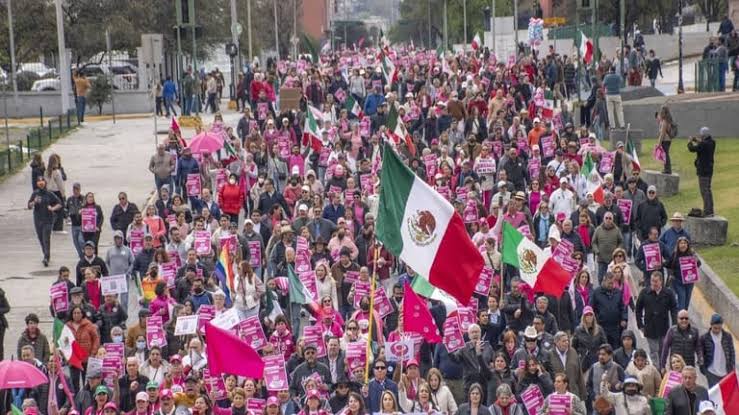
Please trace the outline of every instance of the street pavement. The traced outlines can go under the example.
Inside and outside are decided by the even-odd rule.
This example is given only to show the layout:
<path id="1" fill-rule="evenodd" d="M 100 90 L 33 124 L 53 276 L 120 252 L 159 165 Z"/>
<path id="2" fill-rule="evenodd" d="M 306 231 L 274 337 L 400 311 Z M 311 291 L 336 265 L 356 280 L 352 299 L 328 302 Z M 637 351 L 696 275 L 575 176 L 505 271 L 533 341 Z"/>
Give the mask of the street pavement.
<path id="1" fill-rule="evenodd" d="M 100 241 L 99 255 L 104 258 L 105 253 L 112 244 L 112 232 L 109 219 L 119 191 L 127 191 L 130 201 L 142 208 L 154 190 L 154 180 L 148 169 L 148 162 L 155 149 L 154 122 L 152 117 L 147 118 L 119 120 L 114 125 L 112 121 L 91 122 L 57 141 L 43 152 L 44 161 L 53 153 L 60 155 L 67 176 L 66 195 L 70 195 L 73 182 L 81 183 L 82 193 L 93 192 L 105 215 Z M 7 316 L 10 327 L 6 332 L 4 342 L 6 358 L 17 354 L 17 341 L 25 326 L 24 317 L 31 312 L 40 316 L 42 330 L 51 342 L 53 321 L 49 311 L 48 289 L 56 279 L 59 267 L 64 265 L 71 269 L 71 279 L 75 278 L 75 267 L 78 259 L 71 240 L 71 233 L 52 233 L 51 261 L 48 267 L 43 267 L 41 250 L 33 226 L 32 212 L 26 208 L 31 192 L 31 172 L 28 166 L 21 171 L 0 181 L 0 226 L 2 232 L 0 239 L 0 286 L 6 293 L 11 309 Z M 129 321 L 135 321 L 138 308 L 131 298 Z M 232 112 L 223 114 L 227 123 L 235 125 L 238 115 Z M 170 120 L 160 117 L 157 129 L 166 131 Z M 185 138 L 191 138 L 195 131 L 183 128 Z M 207 114 L 202 118 L 206 124 L 212 123 L 213 115 Z M 69 232 L 69 226 L 65 224 L 65 231 Z"/>
<path id="2" fill-rule="evenodd" d="M 147 168 L 149 159 L 155 150 L 154 121 L 150 118 L 120 120 L 115 124 L 111 121 L 92 122 L 56 142 L 43 153 L 45 161 L 52 152 L 59 154 L 67 176 L 67 194 L 71 194 L 72 183 L 81 182 L 83 194 L 92 190 L 105 215 L 105 222 L 101 236 L 99 254 L 102 258 L 112 243 L 112 231 L 108 222 L 119 191 L 127 191 L 130 200 L 142 208 L 153 192 L 153 179 Z M 26 167 L 20 172 L 0 182 L 0 227 L 3 231 L 0 242 L 1 261 L 0 285 L 5 291 L 12 310 L 7 316 L 10 326 L 6 333 L 4 341 L 6 358 L 16 354 L 17 341 L 24 327 L 24 317 L 31 312 L 39 314 L 42 331 L 51 339 L 52 319 L 49 312 L 48 289 L 56 278 L 59 267 L 65 265 L 71 269 L 73 278 L 77 257 L 69 234 L 52 234 L 51 262 L 46 269 L 41 262 L 42 257 L 33 226 L 32 214 L 27 208 L 27 201 L 31 193 L 30 168 Z M 704 334 L 712 310 L 699 291 L 695 290 L 690 312 L 692 322 Z M 647 343 L 636 328 L 634 316 L 630 312 L 629 327 L 637 334 L 639 347 L 647 348 Z M 225 123 L 235 126 L 239 115 L 231 111 L 224 111 Z M 129 306 L 129 322 L 135 321 L 138 308 L 132 297 Z M 158 118 L 158 130 L 165 130 L 170 120 Z M 189 139 L 193 134 L 193 130 L 183 129 L 184 137 Z M 212 114 L 202 117 L 206 125 L 212 122 Z M 635 268 L 632 273 L 638 281 L 640 274 Z"/>

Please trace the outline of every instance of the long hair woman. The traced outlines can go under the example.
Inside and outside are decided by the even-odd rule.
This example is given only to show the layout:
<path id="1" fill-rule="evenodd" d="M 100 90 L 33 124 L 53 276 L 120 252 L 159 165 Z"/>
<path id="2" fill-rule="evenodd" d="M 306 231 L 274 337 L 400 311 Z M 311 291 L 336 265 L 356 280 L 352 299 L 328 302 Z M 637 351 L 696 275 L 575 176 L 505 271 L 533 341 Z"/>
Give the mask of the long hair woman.
<path id="1" fill-rule="evenodd" d="M 47 190 L 55 194 L 63 204 L 66 199 L 64 184 L 64 173 L 61 164 L 60 157 L 56 154 L 51 154 L 48 160 L 47 167 L 44 173 L 47 183 Z M 55 215 L 55 220 L 53 226 L 53 231 L 63 231 L 64 215 L 62 211 L 58 211 Z"/>
<path id="2" fill-rule="evenodd" d="M 660 108 L 657 117 L 659 124 L 659 130 L 658 143 L 664 151 L 665 155 L 664 167 L 662 173 L 665 174 L 672 174 L 670 153 L 671 141 L 676 135 L 677 131 L 669 108 L 665 105 Z"/>
<path id="3" fill-rule="evenodd" d="M 604 331 L 601 326 L 597 323 L 593 308 L 589 306 L 585 306 L 583 312 L 581 323 L 576 327 L 572 342 L 572 346 L 577 352 L 580 357 L 581 367 L 588 368 L 597 360 L 597 352 L 600 345 L 608 342 Z"/>
<path id="4" fill-rule="evenodd" d="M 260 299 L 265 292 L 265 288 L 263 283 L 254 272 L 248 261 L 241 261 L 239 264 L 235 287 L 236 295 L 234 300 L 234 304 L 242 318 L 246 318 L 250 316 L 257 315 L 259 311 Z"/>

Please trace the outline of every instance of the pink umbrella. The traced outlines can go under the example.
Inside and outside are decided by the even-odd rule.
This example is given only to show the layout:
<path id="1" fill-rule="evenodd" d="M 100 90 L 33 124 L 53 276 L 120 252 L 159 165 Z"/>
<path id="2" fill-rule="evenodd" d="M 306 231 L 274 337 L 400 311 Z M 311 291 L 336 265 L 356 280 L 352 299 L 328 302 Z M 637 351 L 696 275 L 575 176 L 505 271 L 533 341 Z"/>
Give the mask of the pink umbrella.
<path id="1" fill-rule="evenodd" d="M 223 139 L 221 135 L 213 132 L 202 132 L 191 139 L 187 146 L 187 147 L 191 149 L 193 153 L 197 153 L 199 154 L 205 152 L 215 153 L 223 147 L 224 143 Z"/>
<path id="2" fill-rule="evenodd" d="M 44 373 L 31 364 L 23 361 L 15 360 L 4 360 L 0 362 L 0 389 L 25 388 L 33 388 L 40 385 L 48 383 L 48 378 Z"/>

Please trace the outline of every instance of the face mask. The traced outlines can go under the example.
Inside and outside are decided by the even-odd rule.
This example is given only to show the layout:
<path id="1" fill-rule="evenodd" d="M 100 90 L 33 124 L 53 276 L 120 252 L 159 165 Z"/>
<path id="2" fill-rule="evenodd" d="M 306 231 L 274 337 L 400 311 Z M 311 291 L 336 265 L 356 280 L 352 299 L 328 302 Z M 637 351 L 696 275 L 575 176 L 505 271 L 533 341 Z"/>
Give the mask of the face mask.
<path id="1" fill-rule="evenodd" d="M 633 396 L 637 394 L 637 390 L 635 389 L 627 389 L 629 390 L 625 390 L 624 392 L 626 395 Z"/>
<path id="2" fill-rule="evenodd" d="M 146 347 L 146 342 L 144 341 L 137 341 L 136 344 L 136 348 L 139 350 L 144 350 Z"/>
<path id="3" fill-rule="evenodd" d="M 121 335 L 117 336 L 113 336 L 112 339 L 114 343 L 122 343 L 123 341 L 123 336 Z"/>

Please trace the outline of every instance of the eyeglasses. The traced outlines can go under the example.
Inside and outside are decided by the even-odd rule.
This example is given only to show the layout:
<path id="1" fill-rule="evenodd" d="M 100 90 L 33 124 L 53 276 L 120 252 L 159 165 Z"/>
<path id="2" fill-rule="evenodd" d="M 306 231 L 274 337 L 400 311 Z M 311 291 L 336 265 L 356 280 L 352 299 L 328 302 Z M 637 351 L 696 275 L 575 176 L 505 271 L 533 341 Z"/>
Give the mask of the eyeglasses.
<path id="1" fill-rule="evenodd" d="M 349 327 L 346 329 L 351 330 L 358 330 L 358 327 Z"/>
<path id="2" fill-rule="evenodd" d="M 119 197 L 119 200 L 126 200 L 126 198 L 124 197 Z"/>
<path id="3" fill-rule="evenodd" d="M 374 369 L 377 370 L 386 370 L 386 366 L 375 366 Z"/>
<path id="4" fill-rule="evenodd" d="M 647 192 L 650 194 L 656 194 L 656 191 L 651 191 Z"/>
<path id="5" fill-rule="evenodd" d="M 689 317 L 679 317 L 679 320 L 689 320 Z"/>
<path id="6" fill-rule="evenodd" d="M 616 254 L 615 257 L 619 257 L 623 258 L 625 256 L 622 254 Z"/>
<path id="7" fill-rule="evenodd" d="M 525 342 L 536 342 L 536 339 L 527 339 L 529 338 L 525 339 Z"/>

